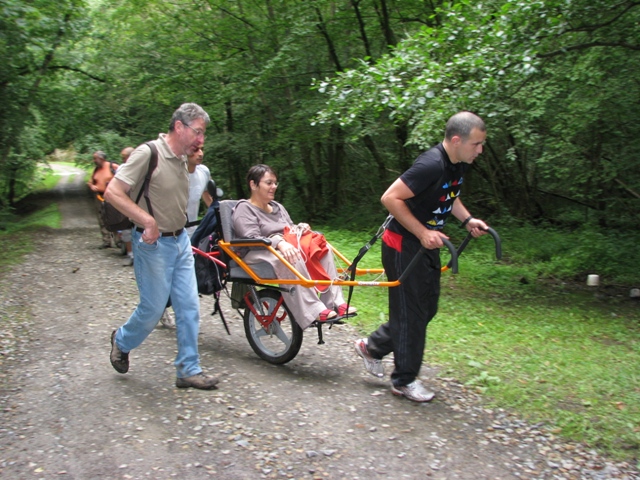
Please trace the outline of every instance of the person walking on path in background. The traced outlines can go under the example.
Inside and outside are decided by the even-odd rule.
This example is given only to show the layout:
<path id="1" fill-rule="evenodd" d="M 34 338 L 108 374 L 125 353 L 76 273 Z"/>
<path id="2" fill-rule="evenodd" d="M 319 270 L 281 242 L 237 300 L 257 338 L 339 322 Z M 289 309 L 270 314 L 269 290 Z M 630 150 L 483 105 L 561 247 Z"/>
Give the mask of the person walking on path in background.
<path id="1" fill-rule="evenodd" d="M 189 196 L 187 206 L 187 219 L 188 221 L 186 229 L 190 239 L 197 227 L 195 224 L 189 227 L 189 224 L 197 221 L 200 203 L 201 198 L 205 203 L 208 209 L 213 200 L 206 187 L 211 178 L 209 168 L 202 164 L 203 158 L 203 151 L 201 147 L 191 155 L 188 156 L 187 167 L 189 174 Z M 167 328 L 175 328 L 175 321 L 167 305 L 161 318 L 161 325 Z"/>
<path id="2" fill-rule="evenodd" d="M 107 161 L 107 155 L 102 151 L 97 151 L 93 153 L 93 161 L 95 165 L 90 181 L 86 183 L 95 196 L 95 204 L 97 212 L 98 221 L 102 237 L 102 244 L 100 248 L 111 248 L 111 235 L 105 226 L 100 212 L 103 201 L 103 196 L 107 186 L 114 176 L 114 173 L 118 166 Z"/>
<path id="3" fill-rule="evenodd" d="M 125 250 L 127 255 L 127 259 L 123 262 L 123 266 L 132 266 L 134 257 L 133 256 L 131 241 L 131 229 L 125 229 L 120 232 L 121 239 L 125 245 Z M 125 164 L 127 161 L 131 153 L 134 151 L 134 147 L 126 147 L 120 152 L 121 158 L 121 164 Z"/>
<path id="4" fill-rule="evenodd" d="M 112 332 L 110 361 L 115 370 L 123 374 L 129 371 L 129 353 L 141 344 L 154 329 L 170 297 L 176 314 L 176 334 L 178 351 L 174 362 L 176 369 L 176 387 L 182 388 L 213 389 L 219 381 L 217 377 L 204 374 L 199 362 L 198 343 L 200 312 L 193 256 L 189 237 L 184 229 L 189 187 L 188 182 L 187 157 L 202 147 L 210 116 L 196 103 L 184 103 L 173 113 L 168 133 L 160 135 L 154 142 L 158 162 L 149 184 L 150 210 L 145 200 L 137 204 L 133 201 L 142 187 L 147 173 L 151 154 L 149 145 L 144 144 L 135 149 L 127 162 L 120 168 L 105 194 L 107 200 L 133 221 L 132 242 L 135 261 L 134 268 L 140 299 L 138 305 L 125 324 Z"/>
<path id="5" fill-rule="evenodd" d="M 207 190 L 207 184 L 211 179 L 210 170 L 206 165 L 202 164 L 204 154 L 201 148 L 192 155 L 188 157 L 189 185 L 189 196 L 187 208 L 188 223 L 197 222 L 201 200 L 204 202 L 207 208 L 211 205 L 213 199 Z M 197 225 L 187 226 L 187 232 L 190 238 L 196 229 Z"/>
<path id="6" fill-rule="evenodd" d="M 471 216 L 459 197 L 464 174 L 482 150 L 486 135 L 486 128 L 482 119 L 471 112 L 462 111 L 452 116 L 447 122 L 444 141 L 420 155 L 411 167 L 390 186 L 380 200 L 394 217 L 382 237 L 382 263 L 389 281 L 396 281 L 423 246 L 427 252 L 420 256 L 420 262 L 401 285 L 389 289 L 389 321 L 382 325 L 367 338 L 355 341 L 355 350 L 362 358 L 367 372 L 378 377 L 384 377 L 382 358 L 393 351 L 394 357 L 394 370 L 391 375 L 392 393 L 417 402 L 428 402 L 434 397 L 434 393 L 427 390 L 418 378 L 425 347 L 427 326 L 437 311 L 440 288 L 441 267 L 439 250 L 443 245 L 442 238 L 449 238 L 441 232 L 449 215 L 453 214 L 474 237 L 485 234 L 488 227 L 484 222 Z"/>

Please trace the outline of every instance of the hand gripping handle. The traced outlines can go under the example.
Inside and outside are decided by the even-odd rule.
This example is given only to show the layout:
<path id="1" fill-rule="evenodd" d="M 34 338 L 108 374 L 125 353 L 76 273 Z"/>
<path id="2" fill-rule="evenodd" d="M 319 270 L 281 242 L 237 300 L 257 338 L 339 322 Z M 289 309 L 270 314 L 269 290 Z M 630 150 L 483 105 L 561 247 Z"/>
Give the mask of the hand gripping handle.
<path id="1" fill-rule="evenodd" d="M 421 247 L 405 270 L 401 275 L 398 280 L 401 284 L 405 280 L 418 263 L 421 255 L 425 254 L 427 250 L 423 247 Z M 444 244 L 448 249 L 451 255 L 451 259 L 450 261 L 452 273 L 454 274 L 458 273 L 458 268 L 457 253 L 455 248 L 452 243 L 448 240 L 443 238 L 442 240 Z"/>

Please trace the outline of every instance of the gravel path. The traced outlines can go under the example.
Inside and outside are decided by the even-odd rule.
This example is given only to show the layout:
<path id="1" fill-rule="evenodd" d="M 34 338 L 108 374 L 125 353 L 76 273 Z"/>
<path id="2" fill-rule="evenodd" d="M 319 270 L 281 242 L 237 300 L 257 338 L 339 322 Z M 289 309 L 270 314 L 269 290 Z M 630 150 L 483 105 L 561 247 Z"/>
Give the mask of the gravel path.
<path id="1" fill-rule="evenodd" d="M 607 461 L 580 445 L 562 442 L 541 425 L 529 425 L 504 411 L 484 409 L 481 398 L 451 378 L 441 378 L 435 370 L 423 368 L 423 381 L 438 394 L 431 404 L 418 405 L 390 394 L 388 382 L 366 375 L 351 346 L 359 334 L 350 326 L 338 326 L 325 332 L 326 345 L 318 345 L 315 331 L 307 331 L 300 354 L 287 365 L 276 367 L 261 360 L 253 353 L 244 335 L 241 319 L 224 298 L 223 305 L 232 336 L 227 335 L 218 317 L 211 317 L 212 298 L 202 298 L 200 349 L 202 367 L 221 376 L 220 389 L 209 392 L 174 388 L 175 372 L 172 364 L 176 348 L 174 331 L 158 327 L 132 356 L 130 373 L 120 376 L 108 363 L 110 331 L 124 322 L 138 300 L 132 268 L 121 267 L 122 259 L 114 250 L 98 250 L 100 237 L 93 211 L 83 185 L 77 182 L 61 189 L 56 198 L 64 215 L 63 229 L 39 234 L 37 249 L 0 281 L 0 477 L 9 479 L 56 478 L 91 479 L 188 478 L 250 479 L 259 478 L 340 479 L 401 478 L 426 479 L 640 479 L 640 475 L 628 465 Z"/>

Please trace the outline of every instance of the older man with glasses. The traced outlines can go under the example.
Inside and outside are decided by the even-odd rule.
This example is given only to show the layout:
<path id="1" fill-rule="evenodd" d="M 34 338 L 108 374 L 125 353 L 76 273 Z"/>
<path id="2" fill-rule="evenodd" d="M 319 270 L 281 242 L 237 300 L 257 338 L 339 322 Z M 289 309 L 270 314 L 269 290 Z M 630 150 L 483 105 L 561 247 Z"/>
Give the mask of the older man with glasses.
<path id="1" fill-rule="evenodd" d="M 135 261 L 134 270 L 141 300 L 126 323 L 112 333 L 110 361 L 116 371 L 126 374 L 129 369 L 129 352 L 141 344 L 153 330 L 162 314 L 170 296 L 175 314 L 178 351 L 175 361 L 177 372 L 176 387 L 182 388 L 213 389 L 219 378 L 203 374 L 199 363 L 198 336 L 200 312 L 193 257 L 189 238 L 185 229 L 189 184 L 187 158 L 203 147 L 205 130 L 210 120 L 208 114 L 197 104 L 185 103 L 174 112 L 167 134 L 161 134 L 154 142 L 158 155 L 158 162 L 149 184 L 150 210 L 144 200 L 137 205 L 134 201 L 143 185 L 151 155 L 150 147 L 145 144 L 138 147 L 119 170 L 105 193 L 106 199 L 135 223 L 132 236 Z"/>

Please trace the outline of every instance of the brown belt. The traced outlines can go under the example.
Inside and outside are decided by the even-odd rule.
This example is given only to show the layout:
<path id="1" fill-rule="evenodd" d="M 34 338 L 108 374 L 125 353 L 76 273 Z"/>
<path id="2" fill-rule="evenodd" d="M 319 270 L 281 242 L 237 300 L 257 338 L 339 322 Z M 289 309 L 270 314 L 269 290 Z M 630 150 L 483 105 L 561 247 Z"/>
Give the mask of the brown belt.
<path id="1" fill-rule="evenodd" d="M 169 237 L 171 236 L 176 237 L 180 235 L 184 230 L 184 228 L 183 228 L 178 229 L 178 230 L 170 232 L 160 232 L 160 236 L 163 237 Z M 135 231 L 142 233 L 144 232 L 144 229 L 140 228 L 141 227 L 136 227 Z"/>

